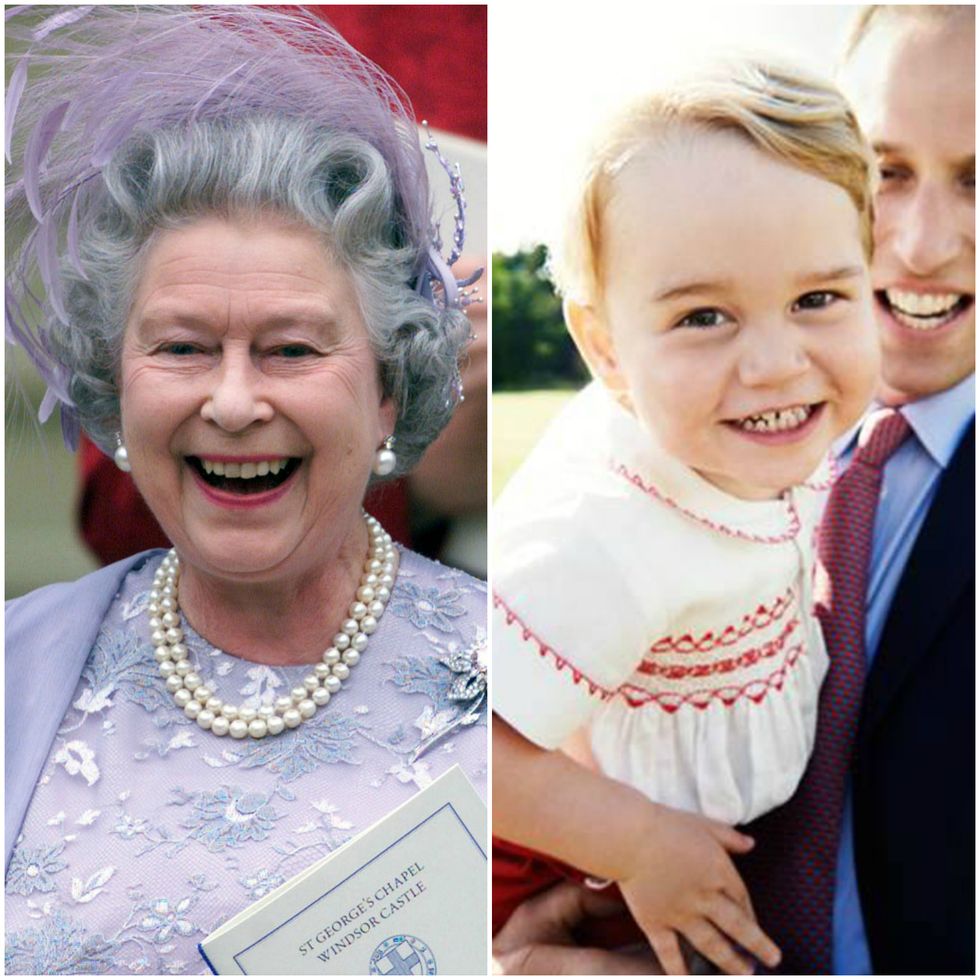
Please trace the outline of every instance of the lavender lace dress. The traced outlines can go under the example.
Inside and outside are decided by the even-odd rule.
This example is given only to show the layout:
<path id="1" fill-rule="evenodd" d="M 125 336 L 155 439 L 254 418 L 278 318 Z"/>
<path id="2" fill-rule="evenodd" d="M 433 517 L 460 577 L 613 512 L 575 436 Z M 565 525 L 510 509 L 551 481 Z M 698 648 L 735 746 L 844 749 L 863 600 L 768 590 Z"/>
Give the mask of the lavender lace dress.
<path id="1" fill-rule="evenodd" d="M 486 587 L 470 577 L 404 551 L 392 598 L 364 656 L 339 695 L 300 728 L 258 741 L 222 739 L 200 729 L 177 709 L 156 672 L 147 626 L 146 603 L 159 555 L 129 573 L 105 619 L 28 809 L 6 876 L 6 972 L 16 974 L 207 974 L 196 944 L 222 922 L 367 827 L 457 762 L 481 793 L 486 779 L 486 715 L 478 682 L 460 699 L 470 660 L 485 645 Z M 301 682 L 309 667 L 274 668 L 243 661 L 214 648 L 184 624 L 192 660 L 228 699 L 259 708 Z"/>

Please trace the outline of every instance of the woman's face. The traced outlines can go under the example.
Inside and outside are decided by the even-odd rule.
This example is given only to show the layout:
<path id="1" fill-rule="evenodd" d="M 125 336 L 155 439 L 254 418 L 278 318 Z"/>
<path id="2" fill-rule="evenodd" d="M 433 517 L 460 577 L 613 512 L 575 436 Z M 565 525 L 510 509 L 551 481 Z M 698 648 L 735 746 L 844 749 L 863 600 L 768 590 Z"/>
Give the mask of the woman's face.
<path id="1" fill-rule="evenodd" d="M 124 336 L 121 364 L 122 431 L 135 479 L 150 508 L 187 563 L 216 577 L 259 581 L 309 575 L 361 530 L 359 513 L 375 450 L 394 425 L 394 409 L 382 396 L 377 367 L 349 273 L 327 253 L 311 230 L 274 219 L 237 220 L 209 217 L 159 235 L 148 252 Z"/>

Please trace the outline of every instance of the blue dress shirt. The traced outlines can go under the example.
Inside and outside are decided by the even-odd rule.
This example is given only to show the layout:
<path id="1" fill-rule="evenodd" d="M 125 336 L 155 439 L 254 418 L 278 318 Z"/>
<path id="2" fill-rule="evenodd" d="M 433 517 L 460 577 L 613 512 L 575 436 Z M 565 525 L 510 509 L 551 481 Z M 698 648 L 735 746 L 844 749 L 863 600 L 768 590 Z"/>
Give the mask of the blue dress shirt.
<path id="1" fill-rule="evenodd" d="M 971 375 L 950 389 L 900 408 L 913 432 L 885 465 L 881 493 L 875 519 L 866 612 L 865 639 L 869 672 L 872 664 L 892 600 L 914 544 L 937 491 L 940 479 L 975 413 L 975 375 Z M 864 975 L 873 972 L 860 904 L 854 859 L 853 832 L 853 805 L 848 784 L 836 873 L 833 932 L 833 967 L 836 975 Z M 840 458 L 845 467 L 851 458 L 860 429 L 860 425 L 841 441 Z"/>

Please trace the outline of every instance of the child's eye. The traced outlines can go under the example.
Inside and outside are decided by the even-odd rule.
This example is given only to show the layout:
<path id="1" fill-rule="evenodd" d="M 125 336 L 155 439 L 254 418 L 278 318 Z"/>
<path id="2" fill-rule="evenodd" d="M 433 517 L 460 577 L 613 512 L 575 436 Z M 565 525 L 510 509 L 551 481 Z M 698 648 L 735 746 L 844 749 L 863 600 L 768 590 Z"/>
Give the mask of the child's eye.
<path id="1" fill-rule="evenodd" d="M 805 294 L 797 299 L 793 305 L 793 311 L 804 310 L 819 310 L 827 308 L 842 298 L 841 294 L 831 291 L 817 291 Z"/>
<path id="2" fill-rule="evenodd" d="M 680 320 L 676 326 L 680 327 L 705 328 L 716 327 L 722 325 L 727 319 L 726 315 L 720 310 L 713 308 L 706 308 L 693 311 Z"/>

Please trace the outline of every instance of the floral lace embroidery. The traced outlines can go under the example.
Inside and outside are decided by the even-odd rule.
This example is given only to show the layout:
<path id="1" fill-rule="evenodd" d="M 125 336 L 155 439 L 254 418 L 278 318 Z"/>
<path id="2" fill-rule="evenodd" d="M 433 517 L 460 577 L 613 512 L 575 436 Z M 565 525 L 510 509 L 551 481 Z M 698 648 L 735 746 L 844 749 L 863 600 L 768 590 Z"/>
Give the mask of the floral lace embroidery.
<path id="1" fill-rule="evenodd" d="M 7 871 L 7 973 L 207 973 L 195 945 L 226 919 L 337 847 L 458 760 L 472 780 L 486 777 L 484 697 L 459 698 L 459 679 L 471 677 L 460 657 L 485 647 L 485 586 L 467 576 L 408 555 L 400 571 L 388 618 L 342 696 L 300 728 L 263 741 L 216 739 L 176 710 L 159 679 L 143 626 L 155 559 L 129 575 L 103 624 L 41 776 Z M 293 688 L 309 668 L 279 669 L 234 660 L 194 635 L 189 643 L 194 664 L 222 690 L 236 690 L 240 701 L 258 708 Z"/>

